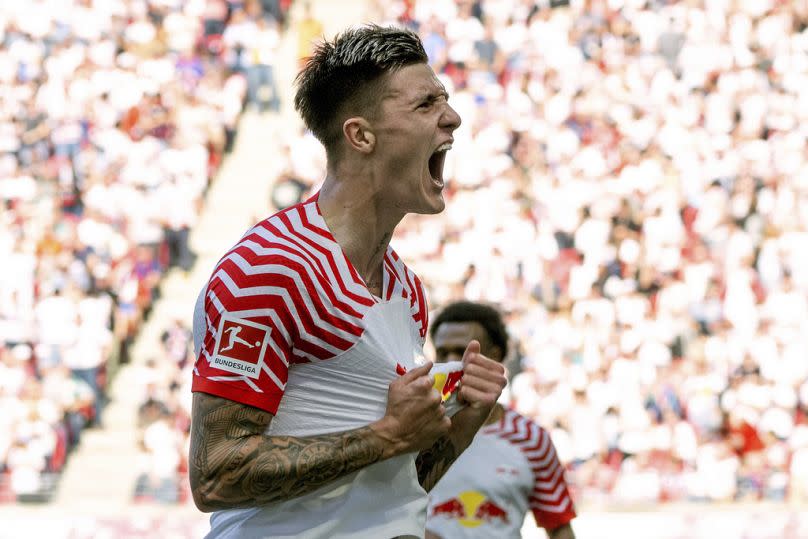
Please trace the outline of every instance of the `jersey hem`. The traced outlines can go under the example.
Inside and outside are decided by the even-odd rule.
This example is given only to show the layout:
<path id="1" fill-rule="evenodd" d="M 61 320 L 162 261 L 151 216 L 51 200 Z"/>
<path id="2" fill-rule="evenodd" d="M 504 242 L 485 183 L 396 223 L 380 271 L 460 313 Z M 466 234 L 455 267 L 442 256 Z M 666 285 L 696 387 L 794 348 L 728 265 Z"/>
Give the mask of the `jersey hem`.
<path id="1" fill-rule="evenodd" d="M 224 398 L 239 403 L 255 407 L 276 415 L 282 396 L 264 393 L 256 393 L 252 390 L 244 390 L 227 385 L 215 382 L 200 376 L 194 376 L 192 384 L 192 392 L 201 392 Z"/>

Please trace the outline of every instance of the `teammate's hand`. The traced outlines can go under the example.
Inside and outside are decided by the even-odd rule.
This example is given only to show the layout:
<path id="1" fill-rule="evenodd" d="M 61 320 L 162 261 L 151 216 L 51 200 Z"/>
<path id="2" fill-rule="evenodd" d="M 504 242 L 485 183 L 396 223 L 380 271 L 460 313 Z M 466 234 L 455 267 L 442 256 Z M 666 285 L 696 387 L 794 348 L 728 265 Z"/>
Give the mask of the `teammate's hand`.
<path id="1" fill-rule="evenodd" d="M 434 379 L 429 374 L 433 364 L 429 363 L 405 373 L 389 385 L 386 415 L 371 426 L 378 435 L 388 442 L 390 449 L 388 456 L 420 451 L 429 448 L 440 437 L 446 435 L 451 427 L 451 420 L 446 416 L 440 393 L 433 387 Z"/>
<path id="2" fill-rule="evenodd" d="M 487 415 L 499 398 L 507 382 L 504 366 L 500 363 L 490 359 L 480 353 L 480 343 L 473 339 L 468 345 L 463 355 L 463 374 L 458 395 L 460 402 L 468 404 L 470 408 L 483 412 Z"/>

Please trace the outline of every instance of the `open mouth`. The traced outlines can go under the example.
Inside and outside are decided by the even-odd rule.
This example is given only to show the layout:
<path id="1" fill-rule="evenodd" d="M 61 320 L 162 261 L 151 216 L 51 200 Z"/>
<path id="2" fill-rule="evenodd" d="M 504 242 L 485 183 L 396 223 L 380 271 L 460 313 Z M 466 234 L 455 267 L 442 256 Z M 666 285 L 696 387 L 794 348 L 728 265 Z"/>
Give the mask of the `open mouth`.
<path id="1" fill-rule="evenodd" d="M 430 157 L 428 163 L 429 172 L 432 179 L 438 187 L 443 187 L 444 183 L 443 174 L 444 165 L 447 151 L 451 149 L 452 145 L 450 142 L 446 142 L 437 148 Z"/>

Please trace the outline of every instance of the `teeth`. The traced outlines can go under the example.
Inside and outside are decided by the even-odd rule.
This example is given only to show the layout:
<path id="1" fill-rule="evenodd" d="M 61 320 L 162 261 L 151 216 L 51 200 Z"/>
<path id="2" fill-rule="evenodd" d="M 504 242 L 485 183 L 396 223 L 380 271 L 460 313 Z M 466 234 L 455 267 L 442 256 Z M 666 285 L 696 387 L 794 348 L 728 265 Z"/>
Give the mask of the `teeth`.
<path id="1" fill-rule="evenodd" d="M 447 151 L 451 149 L 452 148 L 452 144 L 448 142 L 443 144 L 437 148 L 436 152 Z"/>

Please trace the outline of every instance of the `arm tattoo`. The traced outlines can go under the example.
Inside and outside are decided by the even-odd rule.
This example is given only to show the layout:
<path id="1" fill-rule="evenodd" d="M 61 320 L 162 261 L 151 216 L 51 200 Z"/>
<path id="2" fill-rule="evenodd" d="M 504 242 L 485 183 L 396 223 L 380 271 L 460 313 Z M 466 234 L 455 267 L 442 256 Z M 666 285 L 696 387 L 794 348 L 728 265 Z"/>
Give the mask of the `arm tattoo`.
<path id="1" fill-rule="evenodd" d="M 383 442 L 369 426 L 351 431 L 310 437 L 268 436 L 264 433 L 272 418 L 271 414 L 258 409 L 209 395 L 197 393 L 194 397 L 190 457 L 190 471 L 192 491 L 199 507 L 209 510 L 253 507 L 290 499 L 310 492 L 345 475 L 381 460 L 384 452 Z"/>
<path id="2" fill-rule="evenodd" d="M 456 450 L 455 446 L 448 436 L 443 436 L 436 441 L 429 449 L 424 450 L 419 453 L 416 459 L 416 466 L 419 482 L 424 489 L 428 492 L 433 488 L 461 453 Z"/>

